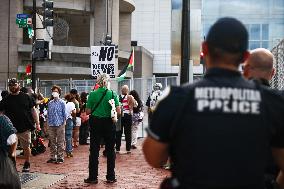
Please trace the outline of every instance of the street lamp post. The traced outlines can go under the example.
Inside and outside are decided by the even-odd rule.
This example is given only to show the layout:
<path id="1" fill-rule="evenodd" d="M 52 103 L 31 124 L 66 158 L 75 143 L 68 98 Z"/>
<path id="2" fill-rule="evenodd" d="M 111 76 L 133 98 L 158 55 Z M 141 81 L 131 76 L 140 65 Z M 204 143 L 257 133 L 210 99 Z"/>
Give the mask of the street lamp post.
<path id="1" fill-rule="evenodd" d="M 189 80 L 189 66 L 190 52 L 190 20 L 189 16 L 190 6 L 190 0 L 183 0 L 182 6 L 182 22 L 181 41 L 181 56 L 180 83 L 181 84 L 187 83 Z"/>
<path id="2" fill-rule="evenodd" d="M 36 87 L 36 60 L 34 56 L 34 52 L 36 37 L 36 28 L 37 30 L 36 25 L 36 0 L 33 0 L 33 14 L 32 21 L 34 33 L 32 42 L 32 71 L 31 75 L 32 83 L 32 88 L 35 93 L 36 91 L 35 92 Z"/>

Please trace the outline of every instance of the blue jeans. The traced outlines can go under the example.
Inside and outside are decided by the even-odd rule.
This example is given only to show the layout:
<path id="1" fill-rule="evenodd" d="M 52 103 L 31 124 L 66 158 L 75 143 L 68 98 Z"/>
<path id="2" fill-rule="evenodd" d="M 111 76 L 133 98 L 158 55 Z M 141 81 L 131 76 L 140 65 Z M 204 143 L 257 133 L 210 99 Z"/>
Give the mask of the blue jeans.
<path id="1" fill-rule="evenodd" d="M 72 119 L 70 118 L 68 118 L 66 122 L 65 132 L 66 148 L 66 153 L 72 152 L 73 151 L 72 142 L 72 135 L 74 124 Z"/>

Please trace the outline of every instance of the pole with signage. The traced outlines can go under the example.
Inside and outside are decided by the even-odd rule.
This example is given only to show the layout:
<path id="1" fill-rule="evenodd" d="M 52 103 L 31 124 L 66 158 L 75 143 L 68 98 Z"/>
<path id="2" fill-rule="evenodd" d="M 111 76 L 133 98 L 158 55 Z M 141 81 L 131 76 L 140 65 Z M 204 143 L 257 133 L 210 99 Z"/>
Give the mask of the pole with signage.
<path id="1" fill-rule="evenodd" d="M 190 0 L 183 0 L 182 9 L 182 22 L 181 41 L 181 57 L 180 82 L 182 84 L 187 83 L 189 80 L 189 72 L 190 48 L 190 21 L 189 16 L 190 4 Z"/>

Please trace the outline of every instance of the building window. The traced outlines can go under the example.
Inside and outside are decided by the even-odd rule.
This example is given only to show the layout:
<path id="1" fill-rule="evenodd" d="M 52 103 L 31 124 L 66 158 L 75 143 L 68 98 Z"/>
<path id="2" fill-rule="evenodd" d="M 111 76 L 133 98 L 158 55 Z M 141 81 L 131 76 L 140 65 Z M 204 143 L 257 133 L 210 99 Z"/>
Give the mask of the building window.
<path id="1" fill-rule="evenodd" d="M 269 49 L 269 25 L 267 24 L 249 24 L 251 25 L 246 25 L 246 27 L 249 33 L 249 49 L 252 50 L 256 48 L 264 48 Z"/>

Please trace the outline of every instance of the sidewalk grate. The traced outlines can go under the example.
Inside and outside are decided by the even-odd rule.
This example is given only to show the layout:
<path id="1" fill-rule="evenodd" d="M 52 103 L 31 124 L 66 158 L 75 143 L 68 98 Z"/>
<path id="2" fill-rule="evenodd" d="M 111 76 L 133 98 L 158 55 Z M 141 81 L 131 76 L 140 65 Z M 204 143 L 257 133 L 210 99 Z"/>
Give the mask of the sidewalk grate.
<path id="1" fill-rule="evenodd" d="M 21 181 L 22 185 L 22 189 L 42 189 L 47 188 L 60 181 L 66 177 L 68 175 L 60 174 L 54 174 L 36 173 L 21 173 L 19 174 Z"/>
<path id="2" fill-rule="evenodd" d="M 20 173 L 20 180 L 22 185 L 26 184 L 26 183 L 35 179 L 39 177 L 37 174 L 26 173 L 22 173 L 21 175 Z"/>

